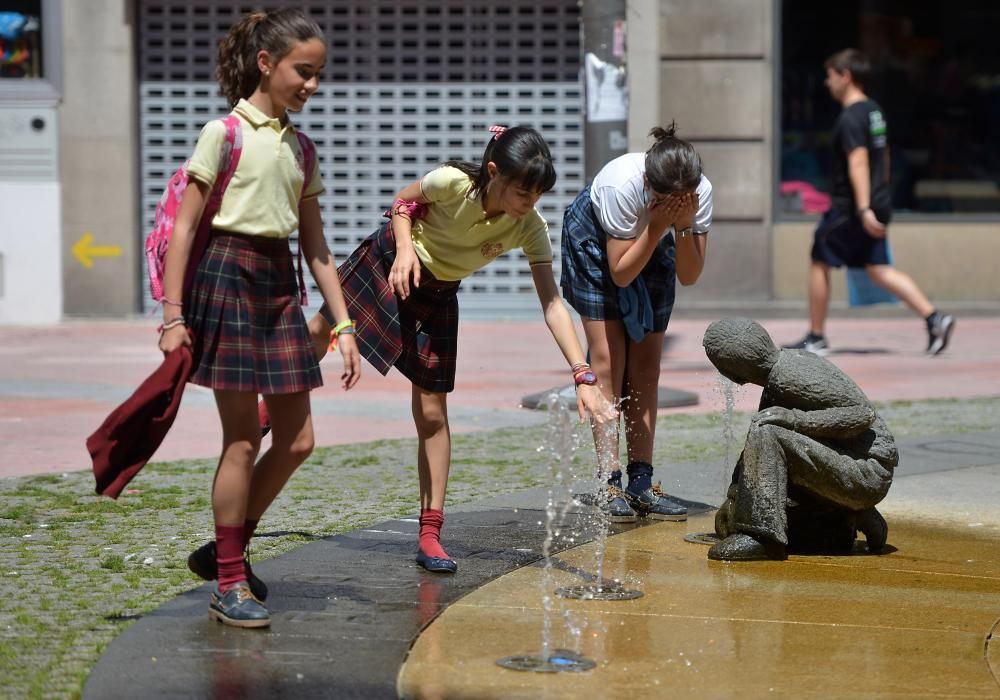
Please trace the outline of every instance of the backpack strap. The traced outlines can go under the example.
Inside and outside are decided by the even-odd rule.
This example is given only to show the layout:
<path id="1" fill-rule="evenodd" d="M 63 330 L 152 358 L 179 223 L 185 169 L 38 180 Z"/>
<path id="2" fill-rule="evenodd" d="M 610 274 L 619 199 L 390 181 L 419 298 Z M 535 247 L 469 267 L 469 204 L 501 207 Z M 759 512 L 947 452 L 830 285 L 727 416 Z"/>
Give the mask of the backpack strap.
<path id="1" fill-rule="evenodd" d="M 299 201 L 300 207 L 307 188 L 310 182 L 316 158 L 316 146 L 307 135 L 300 131 L 296 130 L 296 135 L 303 153 L 303 165 L 304 179 Z M 300 231 L 297 258 L 298 270 L 298 277 L 300 292 L 300 304 L 305 307 L 308 303 L 308 296 L 302 266 L 302 242 Z"/>
<path id="2" fill-rule="evenodd" d="M 184 288 L 184 298 L 186 299 L 197 268 L 208 246 L 211 235 L 211 223 L 219 209 L 226 189 L 238 166 L 242 152 L 242 128 L 239 118 L 231 114 L 219 120 L 224 124 L 226 132 L 221 149 L 219 167 L 214 184 L 200 219 L 192 246 L 191 254 L 185 276 Z"/>
<path id="3" fill-rule="evenodd" d="M 239 118 L 231 114 L 221 119 L 227 129 L 220 159 L 220 172 L 221 178 L 217 176 L 216 187 L 218 194 L 217 209 L 221 202 L 222 197 L 238 166 L 242 152 L 242 128 Z"/>

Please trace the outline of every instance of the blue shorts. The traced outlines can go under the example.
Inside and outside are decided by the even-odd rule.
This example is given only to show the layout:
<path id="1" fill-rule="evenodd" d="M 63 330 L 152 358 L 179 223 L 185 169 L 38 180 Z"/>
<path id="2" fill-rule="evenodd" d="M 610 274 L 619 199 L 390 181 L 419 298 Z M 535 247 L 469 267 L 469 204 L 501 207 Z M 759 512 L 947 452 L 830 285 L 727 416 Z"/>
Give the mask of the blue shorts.
<path id="1" fill-rule="evenodd" d="M 826 212 L 815 231 L 810 258 L 814 261 L 838 268 L 842 266 L 855 267 L 864 267 L 868 265 L 885 265 L 890 264 L 886 238 L 874 238 L 865 231 L 859 217 L 853 213 L 848 213 L 832 208 Z M 880 221 L 888 221 L 888 215 L 875 214 Z"/>

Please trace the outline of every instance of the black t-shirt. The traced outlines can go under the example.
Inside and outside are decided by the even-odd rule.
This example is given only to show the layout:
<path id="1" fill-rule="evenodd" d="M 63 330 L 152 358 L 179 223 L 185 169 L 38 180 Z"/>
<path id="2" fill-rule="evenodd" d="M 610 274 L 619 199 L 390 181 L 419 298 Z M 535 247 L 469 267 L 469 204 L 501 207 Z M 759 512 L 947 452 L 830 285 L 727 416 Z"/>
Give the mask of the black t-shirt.
<path id="1" fill-rule="evenodd" d="M 832 205 L 840 211 L 854 213 L 857 209 L 848 169 L 848 153 L 855 148 L 864 146 L 868 151 L 870 182 L 870 205 L 879 220 L 887 224 L 891 213 L 891 201 L 888 183 L 887 162 L 887 128 L 881 109 L 875 101 L 869 99 L 853 104 L 842 110 L 833 128 L 834 163 Z"/>

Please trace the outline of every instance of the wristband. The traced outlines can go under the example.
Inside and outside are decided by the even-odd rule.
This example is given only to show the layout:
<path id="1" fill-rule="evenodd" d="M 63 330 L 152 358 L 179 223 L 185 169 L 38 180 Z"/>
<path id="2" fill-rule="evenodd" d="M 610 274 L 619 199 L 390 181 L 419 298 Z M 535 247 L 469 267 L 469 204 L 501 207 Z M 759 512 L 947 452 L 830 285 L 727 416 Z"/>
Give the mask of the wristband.
<path id="1" fill-rule="evenodd" d="M 576 387 L 583 385 L 588 385 L 592 386 L 597 384 L 597 378 L 595 373 L 592 370 L 588 369 L 574 374 L 574 382 Z"/>
<path id="2" fill-rule="evenodd" d="M 350 319 L 337 323 L 331 330 L 328 351 L 335 351 L 338 346 L 338 339 L 341 334 L 356 335 L 356 322 Z"/>
<path id="3" fill-rule="evenodd" d="M 355 321 L 348 319 L 338 323 L 332 328 L 331 332 L 333 335 L 337 335 L 345 329 L 349 327 L 353 329 L 355 325 Z"/>

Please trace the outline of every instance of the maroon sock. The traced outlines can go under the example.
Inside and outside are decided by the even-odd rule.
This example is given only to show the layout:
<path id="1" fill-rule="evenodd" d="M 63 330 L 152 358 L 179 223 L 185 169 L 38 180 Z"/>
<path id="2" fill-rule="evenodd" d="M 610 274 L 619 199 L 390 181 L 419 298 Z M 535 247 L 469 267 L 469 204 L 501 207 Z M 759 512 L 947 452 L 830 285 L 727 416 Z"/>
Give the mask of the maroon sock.
<path id="1" fill-rule="evenodd" d="M 419 547 L 425 556 L 449 559 L 450 558 L 440 545 L 440 533 L 444 520 L 444 514 L 443 510 L 422 509 L 420 516 Z"/>
<path id="2" fill-rule="evenodd" d="M 244 564 L 243 525 L 229 526 L 216 525 L 215 529 L 216 537 L 216 554 L 218 569 L 218 585 L 220 592 L 224 593 L 241 581 L 246 582 L 246 576 Z"/>
<path id="3" fill-rule="evenodd" d="M 256 530 L 260 520 L 246 519 L 244 523 L 242 536 L 243 548 L 245 550 Z"/>

